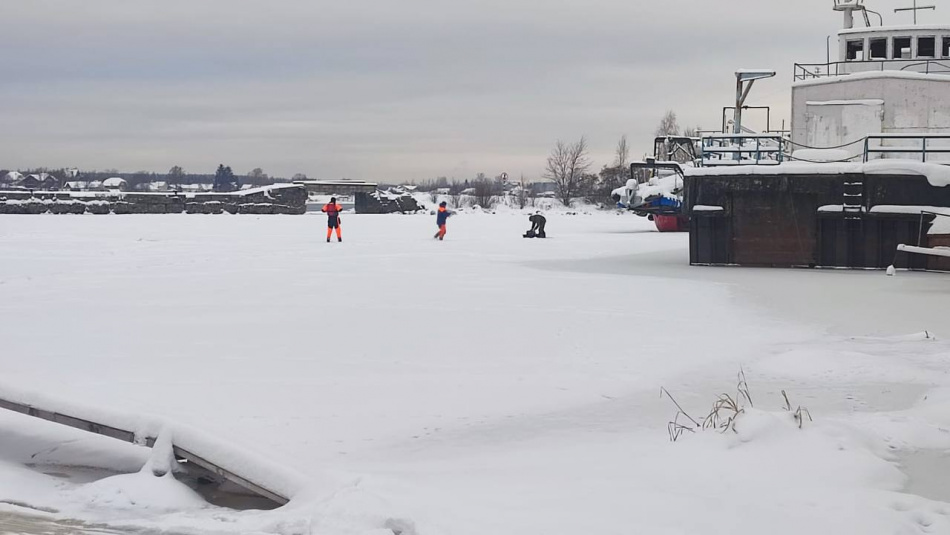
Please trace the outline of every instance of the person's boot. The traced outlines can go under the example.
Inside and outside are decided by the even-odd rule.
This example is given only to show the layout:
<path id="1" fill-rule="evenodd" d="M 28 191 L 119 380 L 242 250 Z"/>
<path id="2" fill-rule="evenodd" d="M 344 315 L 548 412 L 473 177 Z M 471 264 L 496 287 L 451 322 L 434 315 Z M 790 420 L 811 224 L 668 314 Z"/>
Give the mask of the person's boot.
<path id="1" fill-rule="evenodd" d="M 338 242 L 342 242 L 342 237 L 338 237 Z"/>
<path id="2" fill-rule="evenodd" d="M 330 243 L 331 241 L 330 237 L 327 237 L 326 241 L 328 242 L 326 243 Z"/>

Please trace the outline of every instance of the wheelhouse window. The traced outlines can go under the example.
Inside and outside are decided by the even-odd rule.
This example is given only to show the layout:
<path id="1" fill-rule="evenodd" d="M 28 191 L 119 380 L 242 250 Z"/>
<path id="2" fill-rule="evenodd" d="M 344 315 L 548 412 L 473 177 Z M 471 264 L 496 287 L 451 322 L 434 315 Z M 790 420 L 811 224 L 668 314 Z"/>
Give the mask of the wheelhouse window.
<path id="1" fill-rule="evenodd" d="M 892 59 L 912 59 L 911 37 L 895 37 L 893 41 L 893 54 Z"/>
<path id="2" fill-rule="evenodd" d="M 950 36 L 944 36 L 942 39 L 942 58 L 950 58 Z"/>
<path id="3" fill-rule="evenodd" d="M 936 37 L 919 37 L 917 41 L 917 58 L 936 58 Z"/>
<path id="4" fill-rule="evenodd" d="M 846 61 L 864 61 L 864 41 L 863 40 L 849 40 L 846 44 Z"/>
<path id="5" fill-rule="evenodd" d="M 873 38 L 869 40 L 869 58 L 873 60 L 883 60 L 887 59 L 887 38 Z"/>

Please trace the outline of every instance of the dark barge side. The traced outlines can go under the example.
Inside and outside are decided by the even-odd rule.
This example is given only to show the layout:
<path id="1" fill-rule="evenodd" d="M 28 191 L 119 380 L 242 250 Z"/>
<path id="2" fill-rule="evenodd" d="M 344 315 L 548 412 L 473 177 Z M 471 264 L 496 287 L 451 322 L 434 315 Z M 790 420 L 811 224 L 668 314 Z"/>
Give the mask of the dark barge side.
<path id="1" fill-rule="evenodd" d="M 936 214 L 927 212 L 950 208 L 950 169 L 936 164 L 879 161 L 866 164 L 785 164 L 777 166 L 738 166 L 734 168 L 687 169 L 685 177 L 684 209 L 690 216 L 690 263 L 694 265 L 729 265 L 783 267 L 885 268 L 893 263 L 900 268 L 923 269 L 947 269 L 946 261 L 917 255 L 896 254 L 897 244 L 946 245 L 947 236 L 927 236 Z"/>

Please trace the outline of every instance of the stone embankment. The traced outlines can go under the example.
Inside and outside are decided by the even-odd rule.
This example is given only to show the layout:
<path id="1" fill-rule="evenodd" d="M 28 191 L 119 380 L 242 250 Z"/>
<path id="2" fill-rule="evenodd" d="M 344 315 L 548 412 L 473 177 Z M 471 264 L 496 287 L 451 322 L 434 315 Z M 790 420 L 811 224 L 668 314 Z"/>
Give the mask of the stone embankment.
<path id="1" fill-rule="evenodd" d="M 0 214 L 111 214 L 164 214 L 168 213 L 211 214 L 282 214 L 297 215 L 306 213 L 307 190 L 301 185 L 277 185 L 226 193 L 195 193 L 173 192 L 149 193 L 113 192 L 25 191 L 0 191 Z"/>

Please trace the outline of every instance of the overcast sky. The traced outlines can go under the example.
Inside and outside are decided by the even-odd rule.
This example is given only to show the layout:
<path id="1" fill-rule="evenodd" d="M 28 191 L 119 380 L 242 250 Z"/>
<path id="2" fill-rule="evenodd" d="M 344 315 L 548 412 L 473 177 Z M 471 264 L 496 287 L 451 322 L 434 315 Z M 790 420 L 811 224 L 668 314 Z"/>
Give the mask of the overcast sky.
<path id="1" fill-rule="evenodd" d="M 480 0 L 258 0 L 0 0 L 3 40 L 0 55 L 0 168 L 77 166 L 81 168 L 162 171 L 179 164 L 189 172 L 211 172 L 222 162 L 242 174 L 257 166 L 278 177 L 302 172 L 311 177 L 404 180 L 444 176 L 467 179 L 478 173 L 538 176 L 553 142 L 587 135 L 597 167 L 610 162 L 615 141 L 626 132 L 636 157 L 650 149 L 653 130 L 666 109 L 676 110 L 682 124 L 719 128 L 722 107 L 733 102 L 735 68 L 772 68 L 779 77 L 758 83 L 748 103 L 773 106 L 773 127 L 788 117 L 793 62 L 824 62 L 826 36 L 840 28 L 840 15 L 831 11 L 832 0 Z M 891 8 L 911 1 L 868 0 L 890 23 L 909 22 L 909 15 L 892 15 Z M 923 22 L 950 21 L 950 13 L 923 14 Z"/>

